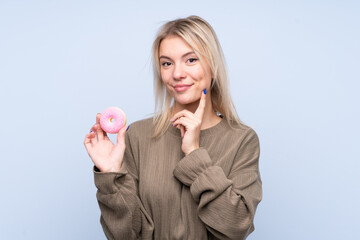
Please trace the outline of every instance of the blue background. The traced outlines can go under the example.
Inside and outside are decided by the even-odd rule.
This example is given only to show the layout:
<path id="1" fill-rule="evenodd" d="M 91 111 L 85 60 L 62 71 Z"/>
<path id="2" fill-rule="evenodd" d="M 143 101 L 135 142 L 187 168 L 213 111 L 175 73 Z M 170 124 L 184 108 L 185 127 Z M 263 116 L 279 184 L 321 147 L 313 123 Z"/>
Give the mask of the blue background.
<path id="1" fill-rule="evenodd" d="M 151 44 L 159 27 L 166 21 L 195 14 L 204 18 L 214 27 L 224 50 L 230 77 L 232 95 L 241 119 L 257 131 L 261 144 L 260 166 L 264 197 L 258 208 L 255 220 L 256 231 L 247 239 L 274 239 L 278 240 L 299 239 L 357 239 L 360 234 L 359 226 L 360 176 L 359 112 L 360 66 L 360 5 L 358 1 L 203 1 L 93 1 L 0 1 L 0 107 L 1 111 L 0 138 L 1 156 L 0 239 L 105 239 L 99 220 L 100 212 L 96 200 L 91 161 L 83 144 L 84 138 L 95 121 L 95 114 L 110 106 L 119 106 L 126 112 L 129 123 L 148 117 L 153 112 L 154 104 L 151 62 Z"/>

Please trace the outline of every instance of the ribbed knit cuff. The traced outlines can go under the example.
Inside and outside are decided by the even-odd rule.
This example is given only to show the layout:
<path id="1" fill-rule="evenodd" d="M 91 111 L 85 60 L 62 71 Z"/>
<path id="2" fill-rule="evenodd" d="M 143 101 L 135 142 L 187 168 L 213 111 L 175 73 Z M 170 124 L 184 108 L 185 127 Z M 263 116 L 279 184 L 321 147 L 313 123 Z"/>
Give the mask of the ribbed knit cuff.
<path id="1" fill-rule="evenodd" d="M 206 149 L 202 148 L 198 148 L 189 154 L 179 161 L 175 168 L 173 173 L 175 177 L 185 185 L 189 186 L 196 180 L 198 176 L 208 168 L 213 165 L 212 161 Z"/>
<path id="2" fill-rule="evenodd" d="M 124 165 L 124 163 L 119 172 L 100 172 L 100 171 L 95 165 L 93 169 L 94 175 L 94 179 L 95 185 L 100 192 L 104 194 L 112 194 L 118 191 L 120 186 L 117 183 L 118 179 L 126 175 L 127 171 Z"/>
<path id="3" fill-rule="evenodd" d="M 232 181 L 226 177 L 226 176 L 222 168 L 218 166 L 211 166 L 205 171 L 199 175 L 197 179 L 193 182 L 190 188 L 190 191 L 195 201 L 198 202 L 200 201 L 200 198 L 203 192 L 207 192 L 210 193 L 211 197 L 214 198 L 223 193 L 228 187 L 232 185 Z"/>

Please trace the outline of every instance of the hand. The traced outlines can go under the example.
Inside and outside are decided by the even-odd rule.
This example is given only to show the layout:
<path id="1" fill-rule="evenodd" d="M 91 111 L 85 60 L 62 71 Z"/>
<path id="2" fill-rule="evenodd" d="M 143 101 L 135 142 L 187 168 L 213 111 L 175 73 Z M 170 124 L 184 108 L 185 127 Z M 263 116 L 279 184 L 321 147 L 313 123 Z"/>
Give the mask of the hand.
<path id="1" fill-rule="evenodd" d="M 100 119 L 101 115 L 99 112 L 96 117 L 96 124 L 94 124 L 90 131 L 94 131 L 87 134 L 85 138 L 84 144 L 87 151 L 90 157 L 97 168 L 102 172 L 119 172 L 121 167 L 126 146 L 125 145 L 125 138 L 126 128 L 125 126 L 119 130 L 117 137 L 117 143 L 118 144 L 114 145 L 105 132 L 101 129 L 100 124 Z"/>
<path id="2" fill-rule="evenodd" d="M 181 132 L 182 142 L 182 151 L 187 155 L 194 150 L 199 148 L 200 129 L 202 122 L 205 109 L 206 99 L 206 93 L 202 92 L 199 105 L 195 113 L 193 113 L 187 110 L 183 110 L 175 114 L 170 120 L 173 124 L 173 126 L 179 128 Z"/>

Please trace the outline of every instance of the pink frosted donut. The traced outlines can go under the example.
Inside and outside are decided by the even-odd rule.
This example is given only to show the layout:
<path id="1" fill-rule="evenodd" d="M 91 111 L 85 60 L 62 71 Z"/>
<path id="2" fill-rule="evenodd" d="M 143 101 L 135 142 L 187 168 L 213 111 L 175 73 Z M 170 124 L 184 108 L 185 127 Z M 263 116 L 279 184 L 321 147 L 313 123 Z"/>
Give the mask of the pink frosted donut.
<path id="1" fill-rule="evenodd" d="M 111 134 L 118 133 L 121 128 L 126 125 L 126 117 L 125 113 L 119 108 L 117 107 L 109 107 L 101 114 L 100 123 L 101 128 L 106 132 Z"/>

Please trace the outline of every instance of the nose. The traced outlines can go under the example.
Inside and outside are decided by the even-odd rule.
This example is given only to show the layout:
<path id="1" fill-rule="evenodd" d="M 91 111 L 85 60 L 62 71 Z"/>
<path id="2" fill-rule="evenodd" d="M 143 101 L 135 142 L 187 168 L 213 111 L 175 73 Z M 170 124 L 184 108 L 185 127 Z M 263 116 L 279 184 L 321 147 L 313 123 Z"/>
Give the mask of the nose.
<path id="1" fill-rule="evenodd" d="M 176 64 L 174 65 L 173 76 L 174 80 L 180 80 L 186 78 L 186 73 L 184 67 L 180 64 Z"/>

